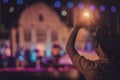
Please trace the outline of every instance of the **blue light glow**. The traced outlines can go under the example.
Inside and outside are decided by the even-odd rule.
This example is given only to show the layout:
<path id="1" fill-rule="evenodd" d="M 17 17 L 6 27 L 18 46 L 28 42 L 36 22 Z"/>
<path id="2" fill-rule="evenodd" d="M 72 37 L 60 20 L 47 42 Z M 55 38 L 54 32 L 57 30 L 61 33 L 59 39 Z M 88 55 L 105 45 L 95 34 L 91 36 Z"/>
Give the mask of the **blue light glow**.
<path id="1" fill-rule="evenodd" d="M 95 10 L 96 8 L 94 5 L 90 5 L 90 8 L 91 10 Z"/>
<path id="2" fill-rule="evenodd" d="M 3 0 L 3 3 L 8 3 L 9 0 Z"/>
<path id="3" fill-rule="evenodd" d="M 115 6 L 112 6 L 111 9 L 112 12 L 116 12 L 117 10 Z"/>
<path id="4" fill-rule="evenodd" d="M 67 7 L 71 9 L 72 7 L 73 9 L 74 3 L 72 2 L 68 2 L 67 5 Z"/>
<path id="5" fill-rule="evenodd" d="M 92 43 L 88 42 L 87 45 L 87 51 L 92 51 L 93 50 L 92 45 Z"/>
<path id="6" fill-rule="evenodd" d="M 46 48 L 46 57 L 51 57 L 52 56 L 51 51 L 51 46 L 49 44 L 45 44 L 47 45 Z"/>
<path id="7" fill-rule="evenodd" d="M 30 58 L 31 62 L 36 62 L 37 58 L 37 53 L 33 51 L 31 51 L 30 54 Z"/>
<path id="8" fill-rule="evenodd" d="M 60 8 L 62 4 L 61 3 L 60 1 L 56 1 L 54 4 L 54 5 L 56 8 Z"/>
<path id="9" fill-rule="evenodd" d="M 100 8 L 101 11 L 105 11 L 106 9 L 107 8 L 103 5 L 101 5 Z"/>
<path id="10" fill-rule="evenodd" d="M 18 0 L 15 2 L 19 5 L 23 4 L 23 0 Z"/>
<path id="11" fill-rule="evenodd" d="M 83 9 L 84 8 L 84 4 L 83 3 L 79 3 L 78 6 L 79 9 Z"/>
<path id="12" fill-rule="evenodd" d="M 24 61 L 24 57 L 22 56 L 20 56 L 19 55 L 18 60 L 23 61 Z"/>

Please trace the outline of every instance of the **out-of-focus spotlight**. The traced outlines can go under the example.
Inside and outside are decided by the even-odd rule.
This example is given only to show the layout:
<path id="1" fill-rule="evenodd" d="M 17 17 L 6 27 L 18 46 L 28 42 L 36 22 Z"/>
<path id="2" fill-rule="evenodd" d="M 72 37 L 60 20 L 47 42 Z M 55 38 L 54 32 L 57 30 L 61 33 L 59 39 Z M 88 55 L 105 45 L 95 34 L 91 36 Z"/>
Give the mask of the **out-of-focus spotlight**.
<path id="1" fill-rule="evenodd" d="M 14 12 L 14 7 L 10 7 L 9 10 L 10 13 Z"/>
<path id="2" fill-rule="evenodd" d="M 83 9 L 84 8 L 84 4 L 83 3 L 79 3 L 78 6 L 79 9 Z"/>
<path id="3" fill-rule="evenodd" d="M 3 0 L 3 3 L 8 3 L 10 1 L 6 0 Z"/>
<path id="4" fill-rule="evenodd" d="M 60 8 L 62 4 L 61 3 L 60 1 L 56 1 L 54 4 L 54 5 L 56 8 Z"/>
<path id="5" fill-rule="evenodd" d="M 90 10 L 94 11 L 96 8 L 93 4 L 91 5 L 90 6 Z"/>
<path id="6" fill-rule="evenodd" d="M 87 11 L 83 13 L 83 16 L 86 18 L 90 18 L 90 16 L 89 11 L 88 13 Z"/>
<path id="7" fill-rule="evenodd" d="M 116 12 L 117 10 L 115 6 L 112 6 L 111 9 L 112 12 Z"/>
<path id="8" fill-rule="evenodd" d="M 61 13 L 62 16 L 66 16 L 67 15 L 67 11 L 66 10 L 62 10 Z"/>
<path id="9" fill-rule="evenodd" d="M 98 21 L 99 17 L 99 12 L 97 10 L 93 11 L 89 10 L 89 8 L 86 8 L 82 10 L 79 12 L 78 22 L 76 23 L 86 25 L 88 27 L 95 27 L 92 25 L 96 25 Z"/>
<path id="10" fill-rule="evenodd" d="M 68 1 L 67 6 L 69 9 L 73 8 L 74 4 L 73 2 L 69 2 Z"/>
<path id="11" fill-rule="evenodd" d="M 18 5 L 22 5 L 24 1 L 22 0 L 16 0 L 16 2 Z"/>
<path id="12" fill-rule="evenodd" d="M 100 8 L 101 11 L 105 11 L 106 9 L 104 5 L 101 5 Z"/>

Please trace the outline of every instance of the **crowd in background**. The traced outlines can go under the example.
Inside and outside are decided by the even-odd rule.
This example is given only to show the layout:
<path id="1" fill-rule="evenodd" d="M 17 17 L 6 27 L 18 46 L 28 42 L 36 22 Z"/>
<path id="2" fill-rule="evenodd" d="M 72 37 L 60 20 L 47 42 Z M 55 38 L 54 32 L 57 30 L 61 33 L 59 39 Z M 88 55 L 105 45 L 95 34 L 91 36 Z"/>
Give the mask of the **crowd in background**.
<path id="1" fill-rule="evenodd" d="M 22 68 L 29 67 L 27 68 L 32 67 L 36 68 L 45 67 L 49 67 L 47 66 L 51 67 L 49 66 L 53 67 L 57 67 L 59 64 L 61 56 L 62 58 L 65 54 L 65 52 L 63 52 L 61 46 L 58 44 L 54 44 L 52 47 L 51 52 L 51 56 L 49 57 L 46 56 L 46 49 L 44 45 L 42 44 L 36 45 L 36 47 L 32 48 L 31 49 L 22 47 L 17 50 L 16 52 L 16 56 L 14 58 L 11 53 L 10 45 L 8 44 L 3 43 L 1 46 L 0 51 L 0 67 L 3 68 L 7 68 L 5 67 L 12 68 L 10 67 Z M 62 50 L 62 55 L 61 53 Z"/>

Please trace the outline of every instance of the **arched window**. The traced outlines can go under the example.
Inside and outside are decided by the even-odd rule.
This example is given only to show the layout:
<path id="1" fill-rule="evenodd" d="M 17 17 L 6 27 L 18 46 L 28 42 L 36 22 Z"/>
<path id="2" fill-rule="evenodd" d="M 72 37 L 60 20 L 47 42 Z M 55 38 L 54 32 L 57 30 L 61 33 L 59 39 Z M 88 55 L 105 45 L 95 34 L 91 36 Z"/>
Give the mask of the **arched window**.
<path id="1" fill-rule="evenodd" d="M 58 39 L 58 35 L 57 31 L 52 31 L 51 35 L 52 34 L 51 38 L 52 36 L 52 42 L 59 40 Z"/>
<path id="2" fill-rule="evenodd" d="M 29 29 L 24 29 L 24 39 L 26 42 L 30 42 L 31 40 L 31 30 Z"/>
<path id="3" fill-rule="evenodd" d="M 44 18 L 42 14 L 39 14 L 39 21 L 42 21 L 40 22 L 44 21 Z"/>
<path id="4" fill-rule="evenodd" d="M 45 30 L 37 29 L 36 31 L 37 41 L 45 41 L 46 39 L 46 31 Z"/>

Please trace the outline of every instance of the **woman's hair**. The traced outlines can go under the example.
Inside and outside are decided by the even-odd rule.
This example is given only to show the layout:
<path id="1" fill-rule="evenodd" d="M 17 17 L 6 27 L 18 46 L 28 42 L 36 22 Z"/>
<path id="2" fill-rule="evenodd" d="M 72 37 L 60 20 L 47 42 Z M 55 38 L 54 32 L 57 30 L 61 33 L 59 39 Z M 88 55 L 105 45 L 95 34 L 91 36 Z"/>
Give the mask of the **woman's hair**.
<path id="1" fill-rule="evenodd" d="M 109 27 L 103 26 L 105 27 L 100 27 L 97 32 L 96 37 L 96 39 L 95 40 L 100 43 L 101 46 L 103 51 L 105 52 L 108 58 L 112 59 L 112 58 L 116 59 L 120 59 L 120 37 L 113 28 L 114 27 Z"/>

